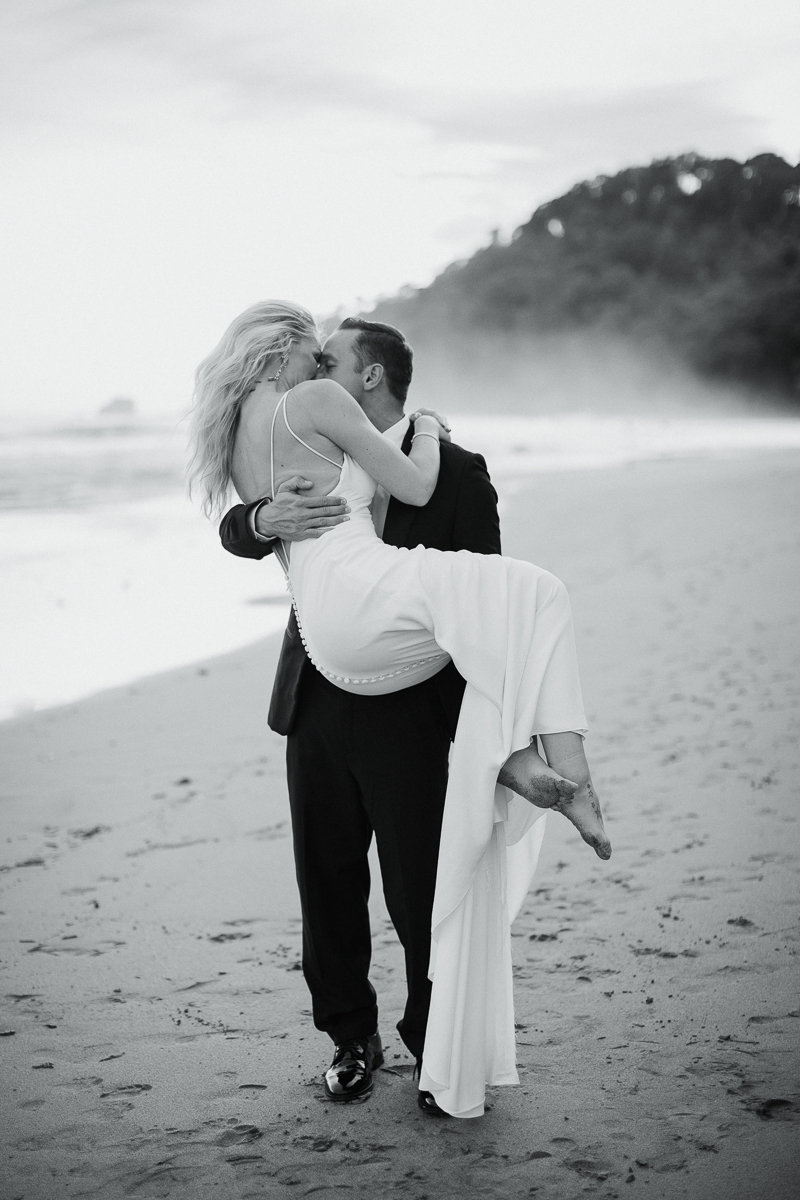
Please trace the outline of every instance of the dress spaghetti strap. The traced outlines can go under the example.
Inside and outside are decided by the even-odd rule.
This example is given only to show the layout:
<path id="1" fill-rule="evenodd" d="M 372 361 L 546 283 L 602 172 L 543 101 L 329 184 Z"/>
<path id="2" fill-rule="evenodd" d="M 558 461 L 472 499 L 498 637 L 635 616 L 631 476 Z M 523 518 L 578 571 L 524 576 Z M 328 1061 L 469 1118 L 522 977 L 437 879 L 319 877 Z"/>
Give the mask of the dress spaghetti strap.
<path id="1" fill-rule="evenodd" d="M 280 403 L 274 409 L 270 432 L 270 495 L 273 501 L 275 497 L 274 476 L 274 436 L 275 424 Z"/>
<path id="2" fill-rule="evenodd" d="M 290 392 L 287 391 L 284 395 L 282 403 L 284 422 L 288 431 L 293 438 L 312 453 L 334 466 L 341 472 L 344 464 L 344 460 L 339 464 L 321 452 L 315 449 L 297 435 L 290 425 L 288 419 L 286 401 Z"/>
<path id="3" fill-rule="evenodd" d="M 341 474 L 344 464 L 344 457 L 342 463 L 338 463 L 313 447 L 296 434 L 289 423 L 286 408 L 286 402 L 289 394 L 287 390 L 274 410 L 270 432 L 270 490 L 272 500 L 275 496 L 274 481 L 274 439 L 275 425 L 278 413 L 282 409 L 285 426 L 291 436 L 313 454 L 334 466 Z"/>
<path id="4" fill-rule="evenodd" d="M 273 415 L 270 431 L 270 497 L 275 500 L 274 441 L 275 425 L 279 410 L 283 411 L 284 422 L 289 433 L 294 439 L 313 454 L 337 468 L 340 481 L 345 461 L 344 455 L 341 465 L 311 446 L 296 434 L 289 423 L 286 408 L 286 402 L 289 394 L 290 388 L 276 406 Z M 290 545 L 279 541 L 275 547 L 275 553 L 288 577 Z"/>

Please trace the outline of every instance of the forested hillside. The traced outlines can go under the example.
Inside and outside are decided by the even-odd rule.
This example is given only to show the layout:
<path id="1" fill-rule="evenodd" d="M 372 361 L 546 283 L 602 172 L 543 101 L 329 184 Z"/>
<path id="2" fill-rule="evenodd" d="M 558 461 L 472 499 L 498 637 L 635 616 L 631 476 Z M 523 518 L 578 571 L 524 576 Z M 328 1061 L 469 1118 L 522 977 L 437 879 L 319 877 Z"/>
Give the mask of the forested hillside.
<path id="1" fill-rule="evenodd" d="M 371 315 L 400 326 L 420 350 L 479 332 L 518 335 L 527 342 L 552 332 L 584 330 L 612 334 L 664 352 L 665 348 L 703 374 L 791 394 L 800 402 L 800 165 L 794 167 L 768 153 L 741 163 L 729 159 L 713 160 L 692 154 L 581 183 L 564 195 L 540 207 L 507 245 L 496 241 L 465 262 L 451 265 L 429 287 L 382 300 Z"/>

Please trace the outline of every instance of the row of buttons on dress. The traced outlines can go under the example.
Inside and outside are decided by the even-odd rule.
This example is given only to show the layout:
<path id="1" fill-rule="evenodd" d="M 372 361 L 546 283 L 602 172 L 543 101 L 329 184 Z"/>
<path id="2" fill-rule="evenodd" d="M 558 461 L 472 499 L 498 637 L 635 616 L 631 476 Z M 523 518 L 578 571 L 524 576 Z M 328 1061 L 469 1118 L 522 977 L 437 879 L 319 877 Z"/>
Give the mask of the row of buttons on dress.
<path id="1" fill-rule="evenodd" d="M 444 657 L 444 651 L 415 661 L 396 670 L 371 677 L 346 677 L 329 672 L 315 661 L 309 649 L 305 636 L 293 591 L 287 573 L 287 589 L 289 590 L 301 640 L 307 655 L 313 666 L 324 676 L 332 681 L 360 686 L 376 683 L 416 669 Z"/>

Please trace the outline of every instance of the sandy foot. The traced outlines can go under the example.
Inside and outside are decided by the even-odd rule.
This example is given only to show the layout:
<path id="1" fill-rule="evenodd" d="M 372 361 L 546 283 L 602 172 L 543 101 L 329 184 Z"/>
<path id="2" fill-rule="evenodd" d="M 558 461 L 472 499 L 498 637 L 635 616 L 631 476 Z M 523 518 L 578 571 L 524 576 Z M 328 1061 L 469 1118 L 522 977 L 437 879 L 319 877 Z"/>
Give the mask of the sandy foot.
<path id="1" fill-rule="evenodd" d="M 578 789 L 578 785 L 566 779 L 551 768 L 531 745 L 511 754 L 502 767 L 498 776 L 498 783 L 511 789 L 538 807 L 548 809 L 556 806 L 559 802 L 572 796 Z"/>
<path id="2" fill-rule="evenodd" d="M 576 783 L 566 779 L 548 765 L 532 745 L 511 754 L 499 772 L 498 782 L 522 796 L 537 807 L 554 809 L 562 813 L 576 828 L 585 842 L 594 848 L 600 858 L 606 860 L 611 857 L 611 843 L 604 829 L 600 806 L 590 779 Z"/>
<path id="3" fill-rule="evenodd" d="M 605 831 L 600 806 L 591 781 L 587 781 L 571 796 L 551 806 L 569 819 L 576 828 L 585 842 L 594 848 L 597 856 L 606 861 L 611 855 L 611 843 Z"/>

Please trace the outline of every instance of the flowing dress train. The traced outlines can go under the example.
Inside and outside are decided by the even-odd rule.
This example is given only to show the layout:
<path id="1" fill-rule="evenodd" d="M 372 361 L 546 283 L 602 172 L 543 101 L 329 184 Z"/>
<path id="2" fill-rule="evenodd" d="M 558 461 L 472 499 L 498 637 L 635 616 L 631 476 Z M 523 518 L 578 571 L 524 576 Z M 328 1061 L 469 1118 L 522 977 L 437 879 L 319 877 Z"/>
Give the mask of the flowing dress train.
<path id="1" fill-rule="evenodd" d="M 280 547 L 278 554 L 286 572 L 303 643 L 314 666 L 338 687 L 361 694 L 382 694 L 417 683 L 437 672 L 451 658 L 467 683 L 450 760 L 433 911 L 430 975 L 433 984 L 420 1087 L 433 1093 L 439 1105 L 452 1116 L 473 1117 L 483 1114 L 485 1086 L 516 1083 L 510 926 L 529 889 L 544 831 L 546 814 L 495 781 L 503 762 L 535 734 L 586 730 L 568 595 L 560 580 L 530 563 L 503 556 L 392 547 L 377 537 L 369 510 L 376 484 L 354 460 L 344 454 L 340 478 L 332 493 L 348 500 L 351 518 L 320 537 Z M 289 426 L 285 394 L 275 411 L 270 439 L 273 474 L 275 421 L 280 411 L 289 434 L 317 455 Z"/>

